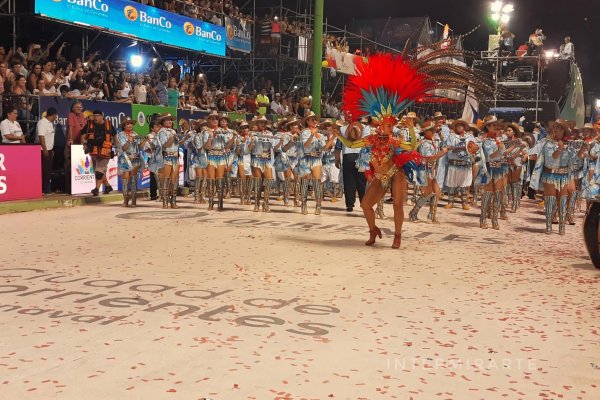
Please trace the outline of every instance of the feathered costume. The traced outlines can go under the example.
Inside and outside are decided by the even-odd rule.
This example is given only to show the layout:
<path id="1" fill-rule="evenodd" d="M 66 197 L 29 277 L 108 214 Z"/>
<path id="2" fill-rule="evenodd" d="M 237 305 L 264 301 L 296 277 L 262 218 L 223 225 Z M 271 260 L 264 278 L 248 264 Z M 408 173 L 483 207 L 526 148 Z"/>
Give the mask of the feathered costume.
<path id="1" fill-rule="evenodd" d="M 412 144 L 396 137 L 384 134 L 380 127 L 388 122 L 395 126 L 397 122 L 397 116 L 436 85 L 426 75 L 419 73 L 399 56 L 395 57 L 389 54 L 379 54 L 369 58 L 367 63 L 362 64 L 357 68 L 356 75 L 350 76 L 344 91 L 344 112 L 355 120 L 369 115 L 379 128 L 372 130 L 372 134 L 352 142 L 344 138 L 340 138 L 346 146 L 354 148 L 364 148 L 361 157 L 365 163 L 368 159 L 369 167 L 365 172 L 368 178 L 373 177 L 386 181 L 394 174 L 378 176 L 374 173 L 373 163 L 383 165 L 391 159 L 395 168 L 403 170 L 408 179 L 412 179 L 413 174 L 421 160 L 420 154 L 412 150 Z"/>

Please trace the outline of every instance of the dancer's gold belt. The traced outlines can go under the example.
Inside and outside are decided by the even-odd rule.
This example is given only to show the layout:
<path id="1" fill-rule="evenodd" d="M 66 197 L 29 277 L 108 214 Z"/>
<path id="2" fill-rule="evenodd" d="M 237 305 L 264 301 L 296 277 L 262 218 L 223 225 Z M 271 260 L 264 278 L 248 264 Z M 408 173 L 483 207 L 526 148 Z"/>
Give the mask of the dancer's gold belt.
<path id="1" fill-rule="evenodd" d="M 377 172 L 374 174 L 375 178 L 380 180 L 384 184 L 390 179 L 398 172 L 398 168 L 394 165 L 389 169 L 387 173 L 383 174 L 377 173 Z"/>

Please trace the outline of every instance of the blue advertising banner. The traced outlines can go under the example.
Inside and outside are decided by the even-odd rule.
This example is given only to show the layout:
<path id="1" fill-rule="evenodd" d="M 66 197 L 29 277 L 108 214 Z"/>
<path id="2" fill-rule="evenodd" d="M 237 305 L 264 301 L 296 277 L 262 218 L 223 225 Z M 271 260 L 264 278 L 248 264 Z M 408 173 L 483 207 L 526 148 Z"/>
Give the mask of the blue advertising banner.
<path id="1" fill-rule="evenodd" d="M 225 17 L 226 34 L 227 40 L 226 39 L 227 46 L 231 49 L 244 52 L 252 52 L 252 42 L 251 37 L 252 25 L 250 22 L 243 19 L 237 19 Z"/>
<path id="2" fill-rule="evenodd" d="M 103 112 L 105 116 L 109 119 L 114 127 L 118 130 L 121 122 L 126 117 L 130 117 L 132 113 L 132 104 L 101 101 L 82 100 L 83 109 L 83 113 L 86 118 L 91 117 L 94 110 L 99 110 Z M 50 107 L 57 108 L 58 116 L 56 123 L 62 125 L 65 133 L 67 132 L 66 128 L 67 120 L 71 107 L 75 100 L 69 99 L 65 99 L 52 96 L 40 96 L 40 113 L 42 113 Z"/>
<path id="3" fill-rule="evenodd" d="M 194 50 L 225 57 L 226 41 L 226 32 L 224 27 L 172 13 L 136 2 L 124 0 L 35 0 L 35 13 L 46 17 L 77 24 L 109 30 L 146 40 L 172 46 Z"/>

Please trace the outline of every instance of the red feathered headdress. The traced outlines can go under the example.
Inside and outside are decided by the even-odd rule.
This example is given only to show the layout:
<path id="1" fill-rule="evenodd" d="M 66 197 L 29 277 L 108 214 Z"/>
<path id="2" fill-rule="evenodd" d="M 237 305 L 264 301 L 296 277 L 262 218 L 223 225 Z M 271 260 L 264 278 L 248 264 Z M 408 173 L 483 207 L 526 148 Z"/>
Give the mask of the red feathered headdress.
<path id="1" fill-rule="evenodd" d="M 387 120 L 392 120 L 395 124 L 397 115 L 412 104 L 415 100 L 421 97 L 429 90 L 433 88 L 434 84 L 427 75 L 418 72 L 399 56 L 394 57 L 390 54 L 378 54 L 368 58 L 368 62 L 357 67 L 355 75 L 350 76 L 344 90 L 344 101 L 343 110 L 355 119 L 369 115 L 377 122 L 383 123 Z"/>

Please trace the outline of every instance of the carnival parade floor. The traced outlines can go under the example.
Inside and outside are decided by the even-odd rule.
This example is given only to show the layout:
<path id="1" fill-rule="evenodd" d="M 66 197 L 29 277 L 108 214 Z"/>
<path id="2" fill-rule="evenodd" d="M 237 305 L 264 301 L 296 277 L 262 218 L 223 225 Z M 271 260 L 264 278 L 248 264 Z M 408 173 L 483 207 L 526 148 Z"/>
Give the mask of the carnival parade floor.
<path id="1" fill-rule="evenodd" d="M 224 212 L 209 212 L 185 199 L 178 210 L 161 210 L 156 202 L 142 201 L 136 210 L 113 204 L 0 216 L 2 229 L 0 261 L 0 399 L 145 399 L 425 399 L 600 399 L 600 271 L 593 268 L 585 251 L 581 232 L 582 214 L 565 236 L 545 236 L 542 209 L 524 198 L 521 212 L 502 222 L 500 231 L 478 229 L 478 210 L 438 209 L 442 224 L 405 223 L 401 250 L 391 250 L 393 220 L 378 222 L 385 235 L 372 249 L 364 246 L 368 231 L 359 209 L 347 216 L 342 202 L 325 204 L 322 216 L 301 216 L 298 208 L 285 208 L 273 200 L 272 213 L 255 213 L 232 198 Z"/>

